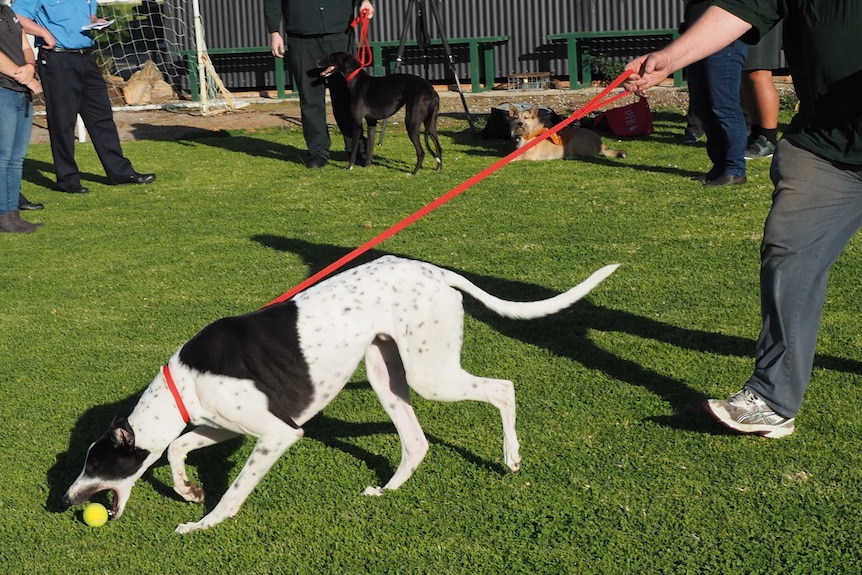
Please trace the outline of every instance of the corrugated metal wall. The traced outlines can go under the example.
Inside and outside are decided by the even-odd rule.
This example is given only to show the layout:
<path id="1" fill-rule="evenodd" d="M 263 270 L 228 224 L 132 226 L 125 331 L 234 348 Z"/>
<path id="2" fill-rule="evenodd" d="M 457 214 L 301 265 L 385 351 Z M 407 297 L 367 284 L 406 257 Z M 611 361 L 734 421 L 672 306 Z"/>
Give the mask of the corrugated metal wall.
<path id="1" fill-rule="evenodd" d="M 424 0 L 426 13 L 436 9 L 448 37 L 509 35 L 509 42 L 495 49 L 497 79 L 504 79 L 509 73 L 548 71 L 555 75 L 568 75 L 568 64 L 563 44 L 548 44 L 546 35 L 560 32 L 671 28 L 676 27 L 682 16 L 682 1 L 676 0 Z M 209 48 L 259 46 L 269 44 L 264 25 L 262 2 L 258 0 L 200 0 L 201 11 L 206 31 L 206 41 Z M 371 40 L 398 40 L 403 29 L 408 27 L 408 39 L 415 39 L 415 13 L 417 0 L 375 0 L 376 15 L 370 26 Z M 214 57 L 213 61 L 226 85 L 231 89 L 272 87 L 275 80 L 267 58 Z M 444 79 L 448 74 L 447 66 L 436 64 L 427 69 L 407 63 L 402 70 L 427 76 L 431 81 Z M 432 37 L 440 37 L 435 21 L 429 18 L 429 31 Z M 452 47 L 457 62 L 467 59 L 463 49 Z M 467 80 L 468 67 L 460 63 L 457 67 L 461 80 Z M 437 61 L 442 61 L 438 52 Z"/>

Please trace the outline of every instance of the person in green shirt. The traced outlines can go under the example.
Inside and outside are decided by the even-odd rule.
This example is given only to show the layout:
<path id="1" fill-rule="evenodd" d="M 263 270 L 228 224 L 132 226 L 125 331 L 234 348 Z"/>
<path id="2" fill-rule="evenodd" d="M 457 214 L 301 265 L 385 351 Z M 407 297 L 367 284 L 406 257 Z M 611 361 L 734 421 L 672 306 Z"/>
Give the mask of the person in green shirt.
<path id="1" fill-rule="evenodd" d="M 299 96 L 303 133 L 308 149 L 306 166 L 311 169 L 322 168 L 328 163 L 331 143 L 326 122 L 325 81 L 317 73 L 317 62 L 335 52 L 355 52 L 355 37 L 351 26 L 358 3 L 358 11 L 367 10 L 368 18 L 373 18 L 374 8 L 370 0 L 278 0 L 263 0 L 265 23 L 273 55 L 279 58 L 287 58 L 288 66 L 295 80 Z M 352 150 L 352 143 L 345 136 L 345 150 Z M 286 43 L 280 31 L 283 20 Z"/>
<path id="2" fill-rule="evenodd" d="M 810 380 L 829 270 L 862 224 L 862 42 L 858 41 L 862 24 L 862 3 L 857 0 L 717 0 L 686 33 L 663 49 L 634 59 L 626 68 L 635 71 L 624 83 L 625 88 L 640 95 L 675 71 L 718 50 L 740 37 L 752 44 L 779 22 L 783 22 L 784 50 L 801 106 L 776 146 L 770 171 L 774 187 L 772 206 L 766 220 L 761 247 L 761 308 L 763 324 L 757 341 L 753 374 L 741 390 L 726 400 L 708 399 L 704 408 L 720 422 L 737 432 L 781 438 L 794 432 L 796 418 Z"/>

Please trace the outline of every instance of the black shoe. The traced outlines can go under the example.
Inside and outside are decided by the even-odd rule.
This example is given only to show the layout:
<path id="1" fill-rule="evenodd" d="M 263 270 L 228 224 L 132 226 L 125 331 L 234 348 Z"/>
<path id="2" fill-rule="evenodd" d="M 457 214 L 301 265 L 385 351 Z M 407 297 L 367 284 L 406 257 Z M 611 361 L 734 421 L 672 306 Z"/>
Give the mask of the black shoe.
<path id="1" fill-rule="evenodd" d="M 28 201 L 30 200 L 26 200 L 18 205 L 18 209 L 26 211 L 35 210 L 40 210 L 44 209 L 44 205 L 40 203 L 35 203 Z"/>
<path id="2" fill-rule="evenodd" d="M 156 174 L 150 173 L 143 174 L 135 172 L 124 182 L 120 182 L 120 184 L 148 184 L 153 182 L 156 178 Z"/>
<path id="3" fill-rule="evenodd" d="M 69 188 L 57 187 L 60 192 L 72 194 L 85 194 L 89 192 L 88 188 L 83 186 L 79 185 L 76 187 Z"/>
<path id="4" fill-rule="evenodd" d="M 723 175 L 723 170 L 719 171 L 714 167 L 708 171 L 708 172 L 691 177 L 691 181 L 700 182 L 698 183 L 706 184 L 711 181 Z"/>
<path id="5" fill-rule="evenodd" d="M 725 174 L 714 179 L 707 181 L 705 185 L 708 187 L 714 187 L 728 185 L 738 185 L 747 183 L 747 176 L 740 176 Z"/>
<path id="6" fill-rule="evenodd" d="M 307 169 L 318 169 L 322 168 L 328 164 L 328 159 L 321 156 L 314 156 L 308 160 L 307 165 Z"/>

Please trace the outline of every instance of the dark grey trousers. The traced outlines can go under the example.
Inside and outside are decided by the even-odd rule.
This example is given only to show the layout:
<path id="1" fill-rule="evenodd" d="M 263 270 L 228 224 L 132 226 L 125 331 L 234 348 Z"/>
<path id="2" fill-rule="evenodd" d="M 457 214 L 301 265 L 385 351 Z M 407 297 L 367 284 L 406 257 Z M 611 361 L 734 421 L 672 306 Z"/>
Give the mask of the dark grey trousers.
<path id="1" fill-rule="evenodd" d="M 785 417 L 795 417 L 800 408 L 811 376 L 817 339 L 830 268 L 862 224 L 862 169 L 837 166 L 782 139 L 778 144 L 771 165 L 771 177 L 774 184 L 773 202 L 765 224 L 761 250 L 761 305 L 763 324 L 756 348 L 754 372 L 746 387 L 759 396 L 775 411 Z"/>

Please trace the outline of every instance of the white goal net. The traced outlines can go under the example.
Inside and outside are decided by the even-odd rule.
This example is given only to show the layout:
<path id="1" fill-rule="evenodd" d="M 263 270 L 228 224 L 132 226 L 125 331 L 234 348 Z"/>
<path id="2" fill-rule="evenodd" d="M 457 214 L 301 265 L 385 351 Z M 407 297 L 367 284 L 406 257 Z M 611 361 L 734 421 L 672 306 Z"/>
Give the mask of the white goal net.
<path id="1" fill-rule="evenodd" d="M 237 102 L 218 76 L 207 54 L 203 24 L 198 0 L 98 0 L 98 16 L 113 22 L 108 28 L 92 33 L 97 44 L 99 61 L 105 74 L 129 83 L 137 71 L 144 71 L 150 80 L 155 76 L 170 88 L 174 94 L 188 95 L 199 102 L 202 114 L 207 115 L 237 109 Z M 137 101 L 126 94 L 128 104 L 141 104 Z"/>

